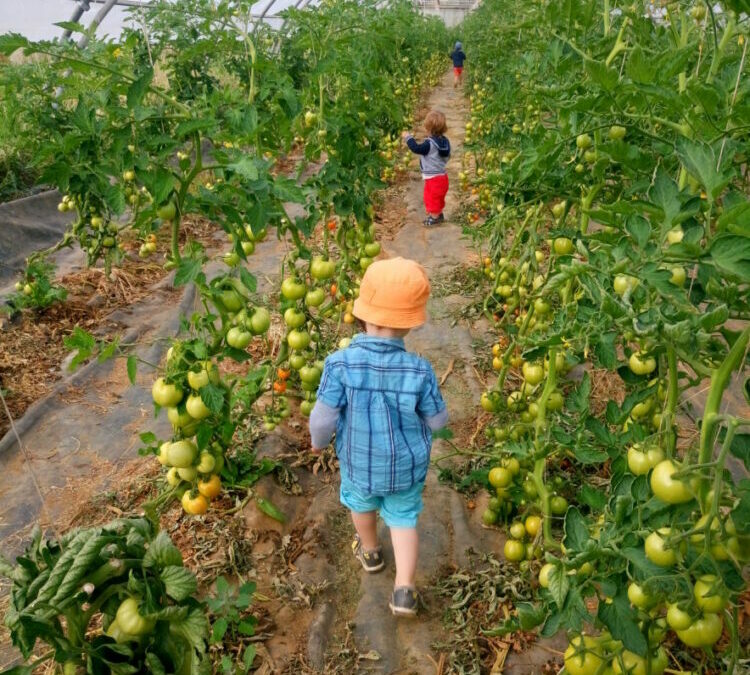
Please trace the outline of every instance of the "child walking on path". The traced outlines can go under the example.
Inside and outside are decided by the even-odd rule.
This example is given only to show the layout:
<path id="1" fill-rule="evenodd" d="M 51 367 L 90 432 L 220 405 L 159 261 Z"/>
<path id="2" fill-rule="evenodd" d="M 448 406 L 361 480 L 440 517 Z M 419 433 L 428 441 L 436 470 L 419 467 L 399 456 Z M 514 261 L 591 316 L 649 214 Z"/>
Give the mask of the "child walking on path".
<path id="1" fill-rule="evenodd" d="M 445 204 L 445 198 L 449 185 L 446 164 L 451 155 L 450 142 L 445 136 L 447 129 L 446 119 L 443 113 L 434 110 L 429 112 L 425 119 L 424 125 L 429 137 L 419 144 L 411 133 L 405 132 L 403 137 L 408 147 L 413 153 L 421 155 L 420 160 L 420 166 L 424 182 L 424 192 L 423 196 L 427 217 L 423 224 L 427 226 L 432 226 L 445 221 L 443 211 Z"/>
<path id="2" fill-rule="evenodd" d="M 355 336 L 349 346 L 332 354 L 326 359 L 315 406 L 310 417 L 311 442 L 314 452 L 327 447 L 334 433 L 341 472 L 340 502 L 350 510 L 357 534 L 352 545 L 354 555 L 368 574 L 383 570 L 385 563 L 377 535 L 377 512 L 390 529 L 396 568 L 395 583 L 389 606 L 395 616 L 415 616 L 419 601 L 415 583 L 418 552 L 417 519 L 423 507 L 422 494 L 429 464 L 433 431 L 447 424 L 447 413 L 433 369 L 426 360 L 405 350 L 403 338 L 410 330 L 425 323 L 430 286 L 424 269 L 414 261 L 397 258 L 374 262 L 367 270 L 361 282 L 359 296 L 354 304 L 353 313 L 364 324 L 365 332 Z"/>
<path id="3" fill-rule="evenodd" d="M 466 59 L 466 55 L 463 51 L 461 42 L 457 41 L 455 44 L 453 52 L 450 55 L 453 63 L 454 77 L 454 89 L 463 82 L 462 81 L 463 64 Z"/>

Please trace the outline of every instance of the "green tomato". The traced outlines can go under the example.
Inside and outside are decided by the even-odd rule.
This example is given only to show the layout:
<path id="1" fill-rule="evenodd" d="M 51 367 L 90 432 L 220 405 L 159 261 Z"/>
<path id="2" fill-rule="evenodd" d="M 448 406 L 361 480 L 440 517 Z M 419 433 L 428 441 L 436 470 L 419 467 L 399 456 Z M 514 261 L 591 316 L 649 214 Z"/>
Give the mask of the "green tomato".
<path id="1" fill-rule="evenodd" d="M 236 326 L 229 329 L 226 336 L 227 344 L 236 349 L 244 349 L 248 346 L 252 339 L 252 334 Z"/>
<path id="2" fill-rule="evenodd" d="M 152 386 L 152 396 L 155 403 L 161 407 L 174 407 L 182 400 L 183 396 L 182 389 L 175 384 L 167 383 L 163 377 L 159 377 Z"/>
<path id="3" fill-rule="evenodd" d="M 284 297 L 289 300 L 297 300 L 303 298 L 307 290 L 305 284 L 292 277 L 288 277 L 283 280 L 281 287 L 281 292 Z"/>
<path id="4" fill-rule="evenodd" d="M 180 485 L 182 481 L 182 479 L 179 474 L 179 469 L 175 467 L 171 467 L 168 471 L 166 475 L 166 480 L 168 484 L 172 487 L 176 487 Z"/>
<path id="5" fill-rule="evenodd" d="M 517 458 L 512 457 L 510 458 L 504 458 L 501 462 L 502 467 L 507 469 L 514 476 L 518 474 L 520 470 L 520 463 Z"/>
<path id="6" fill-rule="evenodd" d="M 290 348 L 296 351 L 301 351 L 305 349 L 309 346 L 311 340 L 309 332 L 301 331 L 295 329 L 290 331 L 287 337 L 287 342 Z"/>
<path id="7" fill-rule="evenodd" d="M 536 364 L 525 362 L 522 367 L 523 376 L 526 382 L 533 386 L 539 384 L 544 378 L 544 367 L 540 364 Z"/>
<path id="8" fill-rule="evenodd" d="M 300 376 L 300 380 L 304 383 L 312 384 L 317 385 L 320 380 L 322 374 L 319 368 L 315 366 L 303 366 L 299 371 Z"/>
<path id="9" fill-rule="evenodd" d="M 157 209 L 157 216 L 161 219 L 165 221 L 170 221 L 174 220 L 176 213 L 176 205 L 171 201 L 164 204 Z"/>
<path id="10" fill-rule="evenodd" d="M 155 621 L 144 618 L 139 612 L 139 601 L 133 597 L 129 597 L 124 600 L 118 608 L 115 616 L 115 620 L 124 633 L 131 635 L 138 636 L 143 635 L 154 629 Z"/>
<path id="11" fill-rule="evenodd" d="M 625 650 L 612 662 L 613 672 L 619 675 L 626 673 L 629 675 L 662 675 L 667 667 L 668 663 L 666 652 L 660 647 L 656 652 L 651 655 L 650 663 L 644 658 L 632 652 Z"/>
<path id="12" fill-rule="evenodd" d="M 210 361 L 200 361 L 195 364 L 201 369 L 197 372 L 192 370 L 188 372 L 187 377 L 188 383 L 193 390 L 198 391 L 203 387 L 210 383 L 216 385 L 219 383 L 219 373 L 217 367 Z"/>
<path id="13" fill-rule="evenodd" d="M 193 434 L 197 425 L 197 421 L 186 410 L 180 411 L 180 409 L 176 407 L 169 407 L 167 410 L 167 416 L 174 429 L 182 431 L 183 435 L 188 436 Z"/>
<path id="14" fill-rule="evenodd" d="M 216 465 L 216 460 L 213 454 L 205 450 L 200 453 L 199 463 L 197 467 L 197 472 L 204 474 L 209 474 L 215 471 Z"/>
<path id="15" fill-rule="evenodd" d="M 309 417 L 312 411 L 314 406 L 314 402 L 306 400 L 303 400 L 300 404 L 300 411 L 303 416 Z"/>
<path id="16" fill-rule="evenodd" d="M 557 237 L 553 242 L 553 248 L 554 252 L 558 255 L 566 255 L 571 254 L 574 250 L 574 244 L 572 240 L 566 237 Z"/>
<path id="17" fill-rule="evenodd" d="M 304 355 L 295 353 L 291 355 L 289 359 L 290 365 L 293 369 L 298 371 L 302 369 L 306 365 L 307 361 L 306 357 Z"/>
<path id="18" fill-rule="evenodd" d="M 564 399 L 562 393 L 554 389 L 550 394 L 547 401 L 547 410 L 553 412 L 558 411 L 562 409 L 564 403 Z"/>
<path id="19" fill-rule="evenodd" d="M 553 515 L 559 516 L 563 515 L 567 512 L 568 506 L 568 501 L 563 497 L 558 495 L 551 498 L 549 502 L 550 510 Z"/>
<path id="20" fill-rule="evenodd" d="M 673 475 L 682 469 L 671 460 L 667 459 L 658 463 L 653 470 L 650 481 L 651 487 L 656 497 L 662 501 L 669 504 L 678 504 L 687 502 L 693 499 L 693 495 L 688 486 L 683 481 L 673 478 Z"/>
<path id="21" fill-rule="evenodd" d="M 701 647 L 710 647 L 717 642 L 721 636 L 723 629 L 723 620 L 719 614 L 706 614 L 692 623 L 689 627 L 683 630 L 676 631 L 678 638 L 687 646 L 696 648 Z"/>
<path id="22" fill-rule="evenodd" d="M 543 565 L 539 572 L 538 579 L 539 583 L 542 588 L 549 588 L 549 577 L 551 572 L 556 568 L 552 563 L 547 563 Z"/>
<path id="23" fill-rule="evenodd" d="M 291 306 L 284 312 L 284 321 L 289 328 L 299 328 L 306 323 L 306 317 L 304 313 Z"/>
<path id="24" fill-rule="evenodd" d="M 675 550 L 666 546 L 665 539 L 667 539 L 671 532 L 671 528 L 660 528 L 659 530 L 649 534 L 645 541 L 644 546 L 646 557 L 655 564 L 662 567 L 670 567 L 676 564 L 677 559 L 677 555 Z"/>
<path id="25" fill-rule="evenodd" d="M 488 412 L 495 412 L 497 408 L 496 397 L 491 396 L 489 392 L 483 392 L 480 398 L 480 404 L 483 409 Z"/>
<path id="26" fill-rule="evenodd" d="M 693 619 L 689 613 L 683 610 L 676 604 L 670 604 L 667 611 L 666 620 L 671 629 L 677 631 L 681 631 L 690 627 L 693 623 Z"/>
<path id="27" fill-rule="evenodd" d="M 714 575 L 703 575 L 694 583 L 694 596 L 698 607 L 706 614 L 717 613 L 721 612 L 727 604 L 726 590 L 723 583 Z"/>
<path id="28" fill-rule="evenodd" d="M 602 650 L 599 640 L 588 636 L 576 636 L 570 640 L 569 645 L 564 654 L 564 662 L 566 671 L 570 675 L 594 675 L 600 672 L 604 668 L 605 662 L 602 656 Z"/>
<path id="29" fill-rule="evenodd" d="M 191 466 L 177 469 L 179 475 L 181 479 L 190 482 L 196 481 L 198 475 L 198 471 L 196 467 Z"/>
<path id="30" fill-rule="evenodd" d="M 631 582 L 628 587 L 627 594 L 632 605 L 640 609 L 647 610 L 654 605 L 654 598 L 649 594 L 645 592 L 641 585 L 635 582 Z"/>
<path id="31" fill-rule="evenodd" d="M 319 288 L 308 291 L 306 294 L 304 302 L 306 306 L 311 307 L 318 307 L 324 303 L 326 295 L 324 289 Z"/>
<path id="32" fill-rule="evenodd" d="M 504 554 L 506 559 L 511 562 L 518 562 L 524 559 L 526 554 L 526 547 L 524 543 L 509 538 L 504 545 Z"/>
<path id="33" fill-rule="evenodd" d="M 637 375 L 646 375 L 652 373 L 656 368 L 656 360 L 652 357 L 635 351 L 629 358 L 629 367 L 632 372 Z"/>
<path id="34" fill-rule="evenodd" d="M 576 141 L 576 145 L 578 149 L 582 150 L 586 150 L 592 146 L 592 140 L 589 134 L 584 133 L 577 136 Z"/>
<path id="35" fill-rule="evenodd" d="M 502 467 L 494 467 L 490 470 L 488 478 L 491 485 L 496 488 L 504 488 L 510 485 L 513 479 L 513 475 L 509 469 Z"/>
<path id="36" fill-rule="evenodd" d="M 241 245 L 243 252 L 246 256 L 252 255 L 255 249 L 255 244 L 251 241 L 242 241 Z"/>
<path id="37" fill-rule="evenodd" d="M 520 522 L 516 522 L 510 525 L 509 532 L 512 539 L 519 540 L 524 540 L 526 536 L 526 530 L 524 524 Z"/>
<path id="38" fill-rule="evenodd" d="M 483 512 L 482 517 L 482 521 L 485 525 L 490 526 L 496 524 L 498 519 L 498 512 L 494 510 L 488 508 Z"/>
<path id="39" fill-rule="evenodd" d="M 252 315 L 246 322 L 246 327 L 250 329 L 253 335 L 260 335 L 266 333 L 270 326 L 271 320 L 269 311 L 263 307 L 256 307 Z"/>
<path id="40" fill-rule="evenodd" d="M 614 125 L 609 128 L 608 135 L 609 139 L 614 141 L 621 140 L 625 137 L 626 133 L 626 128 L 622 126 Z"/>
<path id="41" fill-rule="evenodd" d="M 172 467 L 181 468 L 186 468 L 192 465 L 199 454 L 196 446 L 192 441 L 184 440 L 174 442 L 169 446 L 167 454 L 169 463 Z"/>
<path id="42" fill-rule="evenodd" d="M 222 290 L 219 296 L 222 304 L 228 312 L 235 312 L 240 310 L 244 304 L 242 296 L 233 289 Z"/>
<path id="43" fill-rule="evenodd" d="M 317 280 L 322 280 L 329 279 L 334 276 L 336 267 L 336 262 L 327 260 L 319 256 L 315 256 L 310 265 L 310 275 Z"/>
<path id="44" fill-rule="evenodd" d="M 203 419 L 211 415 L 211 410 L 206 406 L 201 397 L 200 394 L 191 394 L 188 398 L 186 404 L 186 410 L 191 417 L 197 420 Z"/>

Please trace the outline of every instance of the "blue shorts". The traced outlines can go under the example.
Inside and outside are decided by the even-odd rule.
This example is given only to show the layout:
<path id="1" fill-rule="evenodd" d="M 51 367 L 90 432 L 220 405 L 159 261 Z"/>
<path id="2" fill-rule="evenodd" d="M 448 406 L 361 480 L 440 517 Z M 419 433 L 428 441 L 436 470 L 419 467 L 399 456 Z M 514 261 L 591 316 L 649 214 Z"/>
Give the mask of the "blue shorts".
<path id="1" fill-rule="evenodd" d="M 355 513 L 365 513 L 375 511 L 379 511 L 382 518 L 388 527 L 394 527 L 411 528 L 416 527 L 418 517 L 423 508 L 422 494 L 424 487 L 423 481 L 406 490 L 385 496 L 367 495 L 342 476 L 340 495 L 340 500 L 342 504 Z"/>

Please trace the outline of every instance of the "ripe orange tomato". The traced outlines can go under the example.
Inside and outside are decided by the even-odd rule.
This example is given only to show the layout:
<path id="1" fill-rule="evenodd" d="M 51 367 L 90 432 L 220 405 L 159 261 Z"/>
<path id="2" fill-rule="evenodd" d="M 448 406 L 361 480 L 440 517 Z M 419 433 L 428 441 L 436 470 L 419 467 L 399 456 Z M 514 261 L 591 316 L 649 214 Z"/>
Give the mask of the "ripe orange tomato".
<path id="1" fill-rule="evenodd" d="M 327 229 L 332 232 L 335 231 L 337 225 L 336 220 L 332 219 L 327 222 Z"/>
<path id="2" fill-rule="evenodd" d="M 277 377 L 281 380 L 286 380 L 288 379 L 290 375 L 290 371 L 288 369 L 278 368 L 277 371 Z"/>
<path id="3" fill-rule="evenodd" d="M 276 393 L 283 393 L 285 392 L 287 387 L 286 382 L 287 381 L 282 380 L 278 380 L 273 384 L 273 388 Z"/>

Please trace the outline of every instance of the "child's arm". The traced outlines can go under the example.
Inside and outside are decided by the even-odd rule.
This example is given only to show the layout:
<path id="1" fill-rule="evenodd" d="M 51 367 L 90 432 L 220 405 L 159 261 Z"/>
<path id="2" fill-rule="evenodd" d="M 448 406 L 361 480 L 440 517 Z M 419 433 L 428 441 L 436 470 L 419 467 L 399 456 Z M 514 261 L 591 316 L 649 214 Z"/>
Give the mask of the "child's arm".
<path id="1" fill-rule="evenodd" d="M 421 143 L 418 143 L 411 133 L 406 132 L 403 136 L 408 148 L 414 153 L 425 156 L 429 154 L 430 148 L 430 144 L 429 139 L 427 139 Z"/>
<path id="2" fill-rule="evenodd" d="M 429 376 L 426 379 L 418 400 L 416 412 L 431 430 L 435 431 L 445 427 L 449 421 L 446 405 L 441 395 L 434 371 L 430 370 Z"/>
<path id="3" fill-rule="evenodd" d="M 326 359 L 317 394 L 317 400 L 310 416 L 309 423 L 311 438 L 311 444 L 314 451 L 319 451 L 327 447 L 330 443 L 337 426 L 338 420 L 342 410 L 346 403 L 346 397 L 343 385 L 338 376 L 340 369 L 333 365 Z"/>
<path id="4" fill-rule="evenodd" d="M 313 450 L 318 451 L 327 447 L 330 443 L 335 432 L 341 411 L 341 408 L 334 408 L 318 400 L 315 405 L 310 415 L 309 424 L 311 439 L 311 443 Z"/>

